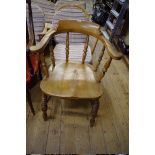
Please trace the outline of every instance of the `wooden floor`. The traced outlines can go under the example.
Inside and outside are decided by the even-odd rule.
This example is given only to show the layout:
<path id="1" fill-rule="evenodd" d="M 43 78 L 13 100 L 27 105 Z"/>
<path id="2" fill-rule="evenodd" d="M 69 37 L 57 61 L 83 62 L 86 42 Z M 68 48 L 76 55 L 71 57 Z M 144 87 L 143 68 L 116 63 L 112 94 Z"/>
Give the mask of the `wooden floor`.
<path id="1" fill-rule="evenodd" d="M 128 69 L 125 64 L 123 60 L 119 61 L 112 61 L 112 63 L 102 82 L 103 90 L 103 95 L 100 100 L 100 107 L 97 118 L 96 125 L 92 128 L 89 127 L 89 116 L 91 108 L 90 103 L 82 101 L 80 102 L 61 100 L 57 98 L 50 98 L 48 104 L 48 110 L 49 120 L 45 122 L 43 121 L 40 103 L 41 103 L 41 92 L 39 88 L 39 84 L 31 90 L 32 99 L 35 109 L 37 115 L 33 116 L 30 111 L 28 104 L 27 107 L 27 115 L 26 119 L 27 123 L 27 153 L 38 153 L 42 154 L 59 153 L 65 154 L 88 153 L 94 154 L 93 153 L 99 154 L 108 153 L 129 153 L 129 134 L 128 129 L 129 125 L 128 98 Z"/>

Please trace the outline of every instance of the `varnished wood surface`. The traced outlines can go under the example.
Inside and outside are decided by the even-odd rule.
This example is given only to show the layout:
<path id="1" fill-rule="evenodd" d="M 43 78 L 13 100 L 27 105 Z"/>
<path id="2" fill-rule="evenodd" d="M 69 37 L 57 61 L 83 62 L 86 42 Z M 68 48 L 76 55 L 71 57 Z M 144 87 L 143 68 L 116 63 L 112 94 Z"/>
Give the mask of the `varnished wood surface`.
<path id="1" fill-rule="evenodd" d="M 53 28 L 53 25 L 49 23 L 45 23 L 45 25 L 43 30 L 40 34 L 39 32 L 39 35 L 41 38 L 46 34 L 49 29 Z"/>
<path id="2" fill-rule="evenodd" d="M 109 55 L 112 59 L 116 59 L 117 60 L 121 59 L 122 55 L 121 53 L 117 51 L 115 47 L 107 40 L 104 37 L 99 29 L 100 26 L 99 25 L 92 22 L 86 21 L 68 20 L 60 20 L 56 29 L 56 27 L 49 30 L 39 43 L 35 46 L 30 47 L 31 52 L 43 52 L 43 51 L 48 43 L 49 43 L 50 39 L 52 38 L 54 34 L 57 34 L 67 32 L 75 32 L 84 34 L 92 36 L 97 38 L 104 44 L 107 49 L 107 51 Z"/>
<path id="3" fill-rule="evenodd" d="M 62 154 L 73 153 L 75 154 L 80 152 L 83 153 L 100 154 L 125 153 L 129 153 L 129 144 L 128 142 L 129 138 L 128 125 L 129 127 L 128 98 L 128 69 L 125 64 L 123 60 L 119 61 L 113 61 L 103 81 L 102 80 L 103 95 L 100 99 L 100 108 L 98 114 L 96 125 L 92 128 L 89 127 L 89 120 L 91 108 L 88 101 L 82 101 L 78 102 L 69 100 L 64 100 L 56 98 L 51 98 L 48 103 L 48 114 L 51 119 L 45 122 L 42 117 L 41 105 L 41 92 L 39 86 L 39 84 L 31 90 L 31 93 L 35 111 L 37 115 L 33 116 L 27 104 L 27 140 L 26 153 L 43 154 L 49 154 L 53 153 Z"/>
<path id="4" fill-rule="evenodd" d="M 82 60 L 82 64 L 86 63 L 85 62 L 86 57 L 87 53 L 87 51 L 89 43 L 89 35 L 87 35 L 85 44 L 84 45 L 83 55 Z"/>
<path id="5" fill-rule="evenodd" d="M 69 32 L 67 32 L 66 37 L 66 62 L 68 62 L 69 58 Z"/>
<path id="6" fill-rule="evenodd" d="M 91 129 L 89 125 L 91 107 L 88 101 L 79 101 L 67 100 L 59 99 L 54 97 L 49 100 L 47 113 L 49 118 L 46 122 L 43 121 L 40 103 L 41 103 L 41 93 L 39 85 L 32 90 L 32 99 L 34 102 L 34 107 L 37 114 L 33 117 L 28 108 L 27 113 L 27 153 L 36 153 L 49 154 L 53 153 L 64 154 L 89 153 L 100 154 L 125 153 L 129 153 L 129 143 L 128 128 L 129 124 L 128 107 L 128 69 L 124 64 L 123 60 L 118 61 L 112 60 L 110 69 L 105 76 L 103 81 L 101 81 L 101 86 L 103 90 L 103 94 L 100 100 L 100 106 L 95 126 Z M 97 45 L 97 51 L 94 51 L 94 56 L 100 55 L 99 54 L 98 50 L 103 48 L 99 45 L 99 49 Z M 93 59 L 93 64 L 95 67 L 96 61 L 95 56 Z M 107 61 L 110 56 L 106 55 L 105 60 Z"/>
<path id="7" fill-rule="evenodd" d="M 40 86 L 42 91 L 46 94 L 49 95 L 57 97 L 65 98 L 84 99 L 98 99 L 102 94 L 102 92 L 99 84 L 107 71 L 112 61 L 112 59 L 120 59 L 121 55 L 120 54 L 116 54 L 115 51 L 106 39 L 104 38 L 99 29 L 99 25 L 96 24 L 91 22 L 71 20 L 60 20 L 57 29 L 56 27 L 49 30 L 45 36 L 44 36 L 39 44 L 30 48 L 31 52 L 41 52 L 40 57 L 41 55 L 41 59 L 43 71 L 46 77 L 47 78 L 42 81 Z M 55 67 L 53 72 L 49 75 L 47 71 L 46 64 L 44 60 L 44 50 L 46 46 L 51 40 L 54 34 L 62 33 L 66 32 L 66 64 L 58 66 Z M 84 64 L 87 52 L 88 45 L 89 39 L 89 35 L 91 35 L 97 39 L 99 39 L 102 44 L 107 50 L 106 50 L 109 56 L 108 60 L 106 61 L 105 65 L 103 65 L 102 69 L 98 75 L 98 76 L 94 75 L 93 71 L 88 67 Z M 80 33 L 87 34 L 86 42 L 84 47 L 82 61 L 82 65 L 81 65 L 74 63 L 70 64 L 69 61 L 69 32 L 76 32 Z M 96 66 L 95 70 L 96 72 L 102 59 L 104 53 L 104 49 L 102 49 L 102 53 L 100 55 L 98 60 L 98 64 Z M 51 59 L 54 60 L 54 57 Z M 91 122 L 91 126 L 93 126 L 92 124 Z M 46 113 L 46 111 L 43 112 Z M 96 117 L 96 115 L 93 116 Z M 92 119 L 95 120 L 95 118 Z M 77 51 L 78 53 L 78 48 Z M 97 76 L 97 81 L 96 79 Z M 97 106 L 96 107 L 98 110 Z"/>
<path id="8" fill-rule="evenodd" d="M 99 98 L 102 94 L 102 90 L 100 84 L 96 82 L 96 80 L 93 71 L 87 64 L 75 63 L 59 63 L 61 64 L 57 64 L 54 69 L 53 72 L 51 72 L 48 79 L 43 79 L 40 85 L 42 91 L 49 95 L 58 97 L 67 98 L 86 99 L 94 99 Z"/>

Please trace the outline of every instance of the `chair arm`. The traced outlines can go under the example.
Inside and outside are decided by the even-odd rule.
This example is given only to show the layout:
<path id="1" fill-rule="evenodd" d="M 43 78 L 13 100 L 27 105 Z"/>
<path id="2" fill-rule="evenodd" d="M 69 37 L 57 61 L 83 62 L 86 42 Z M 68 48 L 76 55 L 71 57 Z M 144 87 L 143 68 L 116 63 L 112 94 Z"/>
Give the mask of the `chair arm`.
<path id="1" fill-rule="evenodd" d="M 38 42 L 35 46 L 31 46 L 30 48 L 30 51 L 35 53 L 39 53 L 43 52 L 50 40 L 56 31 L 56 28 L 54 27 L 52 28 L 48 31 L 46 32 L 44 36 L 39 43 Z"/>
<path id="2" fill-rule="evenodd" d="M 113 45 L 106 39 L 104 39 L 105 42 L 107 46 L 109 56 L 113 59 L 118 60 L 120 60 L 122 58 L 123 54 L 119 52 L 118 51 L 114 46 L 115 45 Z"/>
<path id="3" fill-rule="evenodd" d="M 41 38 L 46 34 L 46 32 L 50 29 L 55 27 L 50 23 L 45 23 L 45 26 L 42 32 L 37 35 Z"/>

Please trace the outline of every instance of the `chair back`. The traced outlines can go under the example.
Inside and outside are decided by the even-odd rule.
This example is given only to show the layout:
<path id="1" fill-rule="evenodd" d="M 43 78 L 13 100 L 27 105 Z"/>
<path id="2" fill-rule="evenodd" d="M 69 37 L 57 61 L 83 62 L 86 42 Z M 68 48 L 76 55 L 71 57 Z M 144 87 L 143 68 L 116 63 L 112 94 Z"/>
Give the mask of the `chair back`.
<path id="1" fill-rule="evenodd" d="M 69 34 L 74 32 L 78 33 L 82 33 L 82 34 L 86 35 L 85 43 L 84 46 L 83 53 L 81 56 L 81 63 L 84 64 L 86 59 L 88 46 L 89 38 L 91 36 L 95 38 L 102 43 L 102 50 L 101 50 L 96 64 L 94 67 L 94 71 L 97 72 L 101 62 L 104 55 L 104 53 L 109 51 L 109 47 L 108 43 L 103 36 L 100 30 L 100 26 L 97 24 L 87 21 L 68 20 L 67 20 L 60 20 L 58 24 L 58 26 L 55 33 L 53 34 L 55 35 L 63 33 L 67 34 L 66 35 L 66 62 L 67 64 L 70 60 L 69 61 L 70 47 L 70 41 Z M 108 52 L 109 56 L 106 60 L 103 66 L 102 65 L 99 73 L 97 77 L 97 80 L 100 82 L 103 77 L 104 77 L 105 73 L 109 67 L 112 60 L 112 58 Z M 53 58 L 53 61 L 51 62 L 54 62 L 53 65 L 55 65 L 55 64 L 54 53 L 52 54 Z M 77 51 L 78 53 L 78 48 Z"/>
<path id="2" fill-rule="evenodd" d="M 42 64 L 43 68 L 44 75 L 47 77 L 45 78 L 49 77 L 48 71 L 46 65 L 44 55 L 44 50 L 49 43 L 49 45 L 51 53 L 51 58 L 53 66 L 54 67 L 55 67 L 55 63 L 54 50 L 53 50 L 51 42 L 54 36 L 61 33 L 66 33 L 66 45 L 65 49 L 66 57 L 66 62 L 67 64 L 70 60 L 69 61 L 70 47 L 70 42 L 69 33 L 73 32 L 80 33 L 86 35 L 86 38 L 84 46 L 83 53 L 81 56 L 81 63 L 84 64 L 86 59 L 88 46 L 89 37 L 91 36 L 95 38 L 97 40 L 96 42 L 100 41 L 102 45 L 102 47 L 101 51 L 98 51 L 99 54 L 97 62 L 95 66 L 92 66 L 94 71 L 95 72 L 99 71 L 96 77 L 96 79 L 99 83 L 104 76 L 111 63 L 112 59 L 118 60 L 122 58 L 122 54 L 118 52 L 114 46 L 105 38 L 100 30 L 100 26 L 98 24 L 87 21 L 67 20 L 60 20 L 57 27 L 53 28 L 50 29 L 36 46 L 34 46 L 30 47 L 31 52 L 36 53 L 36 52 L 40 54 Z M 104 64 L 101 64 L 102 58 L 104 61 L 103 57 L 105 57 L 105 52 L 107 57 L 104 62 Z M 79 49 L 77 47 L 77 54 Z M 94 54 L 93 52 L 92 55 Z"/>

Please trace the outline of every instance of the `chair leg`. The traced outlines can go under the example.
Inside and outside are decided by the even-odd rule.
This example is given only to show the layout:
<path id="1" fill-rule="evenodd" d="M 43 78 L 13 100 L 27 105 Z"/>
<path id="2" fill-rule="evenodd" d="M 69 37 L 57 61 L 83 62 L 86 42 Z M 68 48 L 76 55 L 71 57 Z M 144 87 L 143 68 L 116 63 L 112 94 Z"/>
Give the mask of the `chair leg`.
<path id="1" fill-rule="evenodd" d="M 30 93 L 28 89 L 26 89 L 26 95 L 28 102 L 29 105 L 32 113 L 33 113 L 34 116 L 35 114 L 35 113 L 32 102 Z"/>
<path id="2" fill-rule="evenodd" d="M 91 111 L 91 116 L 90 123 L 90 127 L 93 127 L 95 123 L 95 118 L 96 118 L 99 107 L 99 100 L 94 100 L 96 101 L 91 101 L 92 110 Z"/>
<path id="3" fill-rule="evenodd" d="M 42 94 L 42 103 L 41 108 L 42 106 L 43 118 L 45 122 L 47 119 L 47 95 L 43 93 Z"/>

